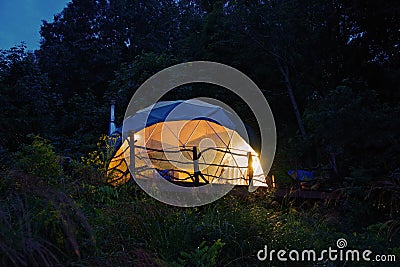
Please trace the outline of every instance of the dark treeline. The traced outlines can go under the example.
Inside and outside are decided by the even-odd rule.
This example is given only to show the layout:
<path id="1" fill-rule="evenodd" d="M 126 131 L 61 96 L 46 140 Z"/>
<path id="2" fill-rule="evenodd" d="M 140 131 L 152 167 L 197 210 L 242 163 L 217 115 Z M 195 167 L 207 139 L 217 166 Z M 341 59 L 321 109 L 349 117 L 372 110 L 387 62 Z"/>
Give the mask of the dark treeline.
<path id="1" fill-rule="evenodd" d="M 43 21 L 41 29 L 41 47 L 35 51 L 27 51 L 24 44 L 0 52 L 0 266 L 189 266 L 255 266 L 261 263 L 255 256 L 267 244 L 269 249 L 316 249 L 320 251 L 336 246 L 336 239 L 345 238 L 352 249 L 371 249 L 374 253 L 400 255 L 400 6 L 397 0 L 378 1 L 366 0 L 270 0 L 74 0 L 50 22 Z M 116 100 L 117 123 L 121 123 L 128 103 L 137 88 L 152 75 L 171 65 L 194 60 L 216 61 L 236 68 L 250 77 L 264 93 L 274 113 L 278 137 L 277 151 L 271 172 L 280 186 L 289 180 L 288 169 L 314 169 L 322 187 L 338 191 L 341 197 L 336 201 L 275 199 L 270 191 L 258 190 L 249 196 L 239 190 L 211 204 L 194 208 L 172 207 L 154 200 L 132 183 L 114 187 L 106 183 L 108 163 L 114 151 L 107 134 L 110 99 Z M 216 98 L 231 106 L 257 134 L 258 126 L 247 106 L 239 98 L 216 86 L 195 84 L 176 88 L 166 99 L 186 99 L 199 96 Z M 349 263 L 325 260 L 318 262 L 289 262 L 286 266 L 341 266 Z M 284 263 L 275 260 L 266 264 L 280 266 Z"/>
<path id="2" fill-rule="evenodd" d="M 78 156 L 90 150 L 98 137 L 107 130 L 108 106 L 110 99 L 117 99 L 117 115 L 120 123 L 127 103 L 139 85 L 156 72 L 171 65 L 192 60 L 207 60 L 221 62 L 235 67 L 252 78 L 263 91 L 273 110 L 277 123 L 279 139 L 278 158 L 290 160 L 287 155 L 304 167 L 336 161 L 343 176 L 353 167 L 385 174 L 399 167 L 399 150 L 400 50 L 399 43 L 400 31 L 399 6 L 396 1 L 377 2 L 373 1 L 238 1 L 187 0 L 135 1 L 77 0 L 72 2 L 50 22 L 44 21 L 40 32 L 42 37 L 40 50 L 28 53 L 23 45 L 2 51 L 0 59 L 1 115 L 1 148 L 3 153 L 16 150 L 20 144 L 25 142 L 27 134 L 34 133 L 52 140 L 57 148 L 67 155 Z M 233 97 L 226 97 L 211 87 L 203 95 L 217 98 L 223 96 L 223 100 L 239 109 L 238 113 L 247 116 L 246 106 Z M 173 98 L 187 98 L 195 95 L 194 90 L 180 89 Z M 255 121 L 245 121 L 257 129 Z"/>

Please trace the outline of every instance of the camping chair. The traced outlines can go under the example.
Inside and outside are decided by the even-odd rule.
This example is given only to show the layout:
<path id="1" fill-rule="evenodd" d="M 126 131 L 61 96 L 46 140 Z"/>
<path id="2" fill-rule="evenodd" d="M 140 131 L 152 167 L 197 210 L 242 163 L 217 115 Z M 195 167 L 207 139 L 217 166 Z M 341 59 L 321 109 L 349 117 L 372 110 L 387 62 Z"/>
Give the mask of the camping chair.
<path id="1" fill-rule="evenodd" d="M 162 177 L 166 180 L 171 182 L 174 181 L 175 177 L 174 176 L 174 172 L 172 170 L 168 170 L 169 169 L 165 170 L 157 170 L 161 177 Z"/>
<path id="2" fill-rule="evenodd" d="M 292 179 L 298 186 L 300 189 L 309 190 L 310 190 L 312 186 L 316 183 L 316 180 L 313 173 L 311 171 L 301 170 L 290 170 L 289 169 L 288 174 Z"/>

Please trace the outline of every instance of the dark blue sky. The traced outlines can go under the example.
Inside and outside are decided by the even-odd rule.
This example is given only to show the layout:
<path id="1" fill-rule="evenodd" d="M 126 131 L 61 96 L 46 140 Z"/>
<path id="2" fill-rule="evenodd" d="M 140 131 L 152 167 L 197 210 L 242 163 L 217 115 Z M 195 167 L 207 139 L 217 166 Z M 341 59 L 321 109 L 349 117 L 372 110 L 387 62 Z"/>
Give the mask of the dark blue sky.
<path id="1" fill-rule="evenodd" d="M 70 0 L 0 0 L 0 49 L 8 49 L 18 44 L 24 40 L 29 50 L 39 49 L 40 35 L 39 33 L 42 20 L 53 21 L 53 15 L 61 12 Z"/>

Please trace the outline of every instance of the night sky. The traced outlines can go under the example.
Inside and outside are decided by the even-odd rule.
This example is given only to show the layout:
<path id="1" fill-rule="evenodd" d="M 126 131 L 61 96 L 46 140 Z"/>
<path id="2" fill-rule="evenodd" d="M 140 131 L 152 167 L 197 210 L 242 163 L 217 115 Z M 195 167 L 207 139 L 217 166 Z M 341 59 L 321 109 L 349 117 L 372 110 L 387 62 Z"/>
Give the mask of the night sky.
<path id="1" fill-rule="evenodd" d="M 42 24 L 42 20 L 53 21 L 53 15 L 61 12 L 70 0 L 0 0 L 0 49 L 8 49 L 16 45 L 20 44 L 21 40 L 25 42 L 29 50 L 34 50 L 39 48 L 40 42 L 40 25 Z"/>

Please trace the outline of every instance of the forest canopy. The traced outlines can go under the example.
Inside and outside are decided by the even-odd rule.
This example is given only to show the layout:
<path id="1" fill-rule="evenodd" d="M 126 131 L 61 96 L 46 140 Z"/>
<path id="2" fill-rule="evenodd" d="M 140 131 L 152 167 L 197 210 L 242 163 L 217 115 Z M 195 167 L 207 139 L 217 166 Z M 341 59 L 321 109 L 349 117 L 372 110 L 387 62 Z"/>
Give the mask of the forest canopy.
<path id="1" fill-rule="evenodd" d="M 28 52 L 24 44 L 0 51 L 0 265 L 31 266 L 193 266 L 252 266 L 260 264 L 255 255 L 266 245 L 276 248 L 325 249 L 336 246 L 336 240 L 345 238 L 353 248 L 373 249 L 374 253 L 400 255 L 400 6 L 397 0 L 378 1 L 366 0 L 133 0 L 72 0 L 52 21 L 42 21 L 40 49 Z M 334 201 L 277 198 L 272 190 L 259 190 L 249 196 L 238 189 L 215 202 L 198 208 L 177 208 L 158 202 L 147 195 L 133 182 L 115 187 L 106 182 L 108 165 L 116 149 L 108 133 L 110 100 L 116 102 L 116 123 L 121 125 L 128 102 L 141 84 L 160 70 L 179 63 L 198 60 L 218 62 L 232 66 L 250 77 L 262 91 L 272 110 L 277 128 L 277 150 L 269 177 L 274 175 L 278 188 L 303 190 L 301 181 L 288 176 L 288 170 L 315 171 L 326 183 L 325 187 L 341 196 Z M 207 84 L 190 84 L 176 88 L 161 100 L 177 100 L 203 96 L 217 99 L 229 105 L 258 136 L 260 129 L 248 105 L 239 97 L 220 87 Z M 314 265 L 335 266 L 332 262 L 324 261 Z M 323 186 L 318 181 L 309 192 Z"/>
<path id="2" fill-rule="evenodd" d="M 399 123 L 397 119 L 399 111 L 400 86 L 399 8 L 395 1 L 380 3 L 373 1 L 251 1 L 170 0 L 138 1 L 74 0 L 50 22 L 44 20 L 41 29 L 41 45 L 38 51 L 26 51 L 24 45 L 3 50 L 0 57 L 1 113 L 1 150 L 14 152 L 26 139 L 27 134 L 38 134 L 53 141 L 56 148 L 66 155 L 78 157 L 89 151 L 99 136 L 107 131 L 108 106 L 111 99 L 117 99 L 117 122 L 121 122 L 124 110 L 134 92 L 147 78 L 166 67 L 191 60 L 206 60 L 219 62 L 235 67 L 249 76 L 263 91 L 276 118 L 279 136 L 279 149 L 290 151 L 303 164 L 326 164 L 327 155 L 336 154 L 345 174 L 351 167 L 373 169 L 378 173 L 386 173 L 399 167 Z M 236 105 L 239 113 L 247 123 L 258 130 L 247 106 L 234 96 L 226 97 L 227 92 L 205 86 L 201 95 L 219 98 Z M 169 98 L 184 99 L 200 95 L 191 86 L 177 90 Z"/>

